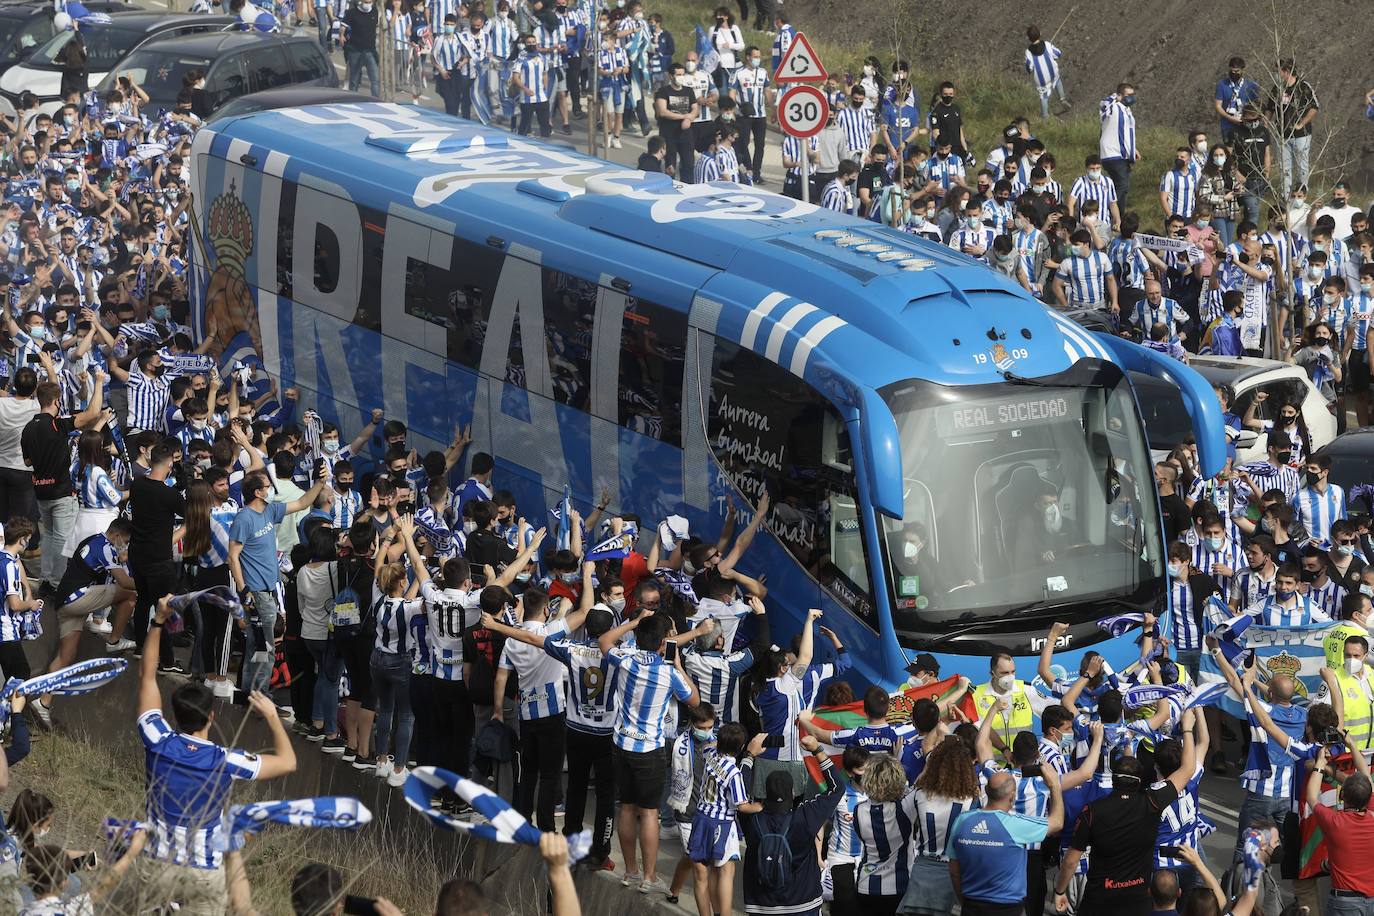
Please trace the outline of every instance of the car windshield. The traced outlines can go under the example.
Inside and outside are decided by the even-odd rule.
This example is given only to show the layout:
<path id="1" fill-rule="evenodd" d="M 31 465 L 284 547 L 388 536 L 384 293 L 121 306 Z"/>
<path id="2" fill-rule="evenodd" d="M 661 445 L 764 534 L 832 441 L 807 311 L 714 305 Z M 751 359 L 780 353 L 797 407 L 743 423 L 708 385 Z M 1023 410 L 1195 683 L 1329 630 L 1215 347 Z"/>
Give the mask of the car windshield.
<path id="1" fill-rule="evenodd" d="M 141 29 L 123 28 L 112 25 L 82 22 L 81 32 L 86 45 L 88 70 L 93 72 L 108 71 L 128 54 L 130 50 L 146 37 L 147 33 Z M 59 58 L 62 50 L 72 40 L 75 32 L 63 31 L 54 36 L 34 52 L 28 62 L 39 67 L 60 67 Z"/>
<path id="2" fill-rule="evenodd" d="M 1175 384 L 1138 373 L 1132 372 L 1130 376 L 1145 427 L 1147 440 L 1151 449 L 1170 451 L 1182 443 L 1193 434 L 1192 422 L 1182 399 L 1181 393 Z"/>
<path id="3" fill-rule="evenodd" d="M 1161 538 L 1150 458 L 1128 379 L 1113 365 L 1085 359 L 1061 375 L 1040 380 L 953 389 L 922 381 L 902 382 L 883 390 L 899 429 L 904 473 L 904 520 L 884 522 L 897 632 L 920 638 L 1036 605 L 1050 607 L 1112 600 L 1137 600 L 1157 587 L 1161 571 Z"/>
<path id="4" fill-rule="evenodd" d="M 27 17 L 22 18 L 15 16 L 0 16 L 0 60 L 11 62 L 18 59 L 21 53 L 26 53 L 33 48 L 33 44 L 23 45 L 16 41 L 16 36 L 22 24 L 26 21 Z"/>
<path id="5" fill-rule="evenodd" d="M 174 100 L 183 87 L 183 76 L 191 70 L 207 71 L 212 63 L 208 58 L 180 54 L 170 49 L 141 49 L 129 55 L 118 68 L 117 72 L 112 72 L 101 88 L 105 90 L 113 87 L 115 79 L 119 76 L 129 77 L 154 100 Z"/>

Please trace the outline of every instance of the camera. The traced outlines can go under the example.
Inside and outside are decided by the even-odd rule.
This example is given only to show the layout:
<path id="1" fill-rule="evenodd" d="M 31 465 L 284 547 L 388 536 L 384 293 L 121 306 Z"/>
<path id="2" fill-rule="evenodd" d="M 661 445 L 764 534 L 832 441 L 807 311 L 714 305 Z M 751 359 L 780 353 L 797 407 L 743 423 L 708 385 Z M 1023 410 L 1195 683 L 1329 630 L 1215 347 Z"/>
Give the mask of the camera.
<path id="1" fill-rule="evenodd" d="M 1334 726 L 1328 726 L 1319 737 L 1319 743 L 1326 746 L 1339 745 L 1344 743 L 1345 737 L 1339 728 Z"/>

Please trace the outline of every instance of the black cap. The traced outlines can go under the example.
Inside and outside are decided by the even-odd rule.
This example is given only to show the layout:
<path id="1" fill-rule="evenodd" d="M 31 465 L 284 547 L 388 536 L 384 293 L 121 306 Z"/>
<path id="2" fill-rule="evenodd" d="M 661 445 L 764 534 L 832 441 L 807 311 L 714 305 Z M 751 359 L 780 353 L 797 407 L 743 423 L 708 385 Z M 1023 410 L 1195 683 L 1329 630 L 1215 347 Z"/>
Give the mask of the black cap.
<path id="1" fill-rule="evenodd" d="M 915 673 L 918 671 L 928 671 L 938 675 L 940 668 L 939 662 L 930 653 L 920 653 L 915 658 L 905 669 L 910 673 Z"/>
<path id="2" fill-rule="evenodd" d="M 1019 129 L 1014 123 L 1004 128 L 1003 137 L 1007 140 L 1014 140 L 1019 139 L 1021 135 Z"/>
<path id="3" fill-rule="evenodd" d="M 790 813 L 793 809 L 794 786 L 790 771 L 776 770 L 768 775 L 765 784 L 765 796 L 763 800 L 764 810 L 769 813 Z"/>

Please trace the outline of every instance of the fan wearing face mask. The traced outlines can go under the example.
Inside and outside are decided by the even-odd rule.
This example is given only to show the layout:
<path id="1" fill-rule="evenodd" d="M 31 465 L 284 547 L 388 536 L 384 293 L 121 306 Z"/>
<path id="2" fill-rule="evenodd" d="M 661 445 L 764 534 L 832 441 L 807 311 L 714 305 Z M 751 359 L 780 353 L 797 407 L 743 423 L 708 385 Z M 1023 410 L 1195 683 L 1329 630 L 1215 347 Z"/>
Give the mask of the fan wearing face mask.
<path id="1" fill-rule="evenodd" d="M 1348 734 L 1352 748 L 1367 751 L 1374 747 L 1374 683 L 1370 676 L 1368 635 L 1349 635 L 1344 639 L 1340 667 L 1323 667 L 1321 675 L 1325 686 L 1317 699 L 1329 699 Z M 1367 622 L 1369 616 L 1367 610 L 1362 613 Z"/>

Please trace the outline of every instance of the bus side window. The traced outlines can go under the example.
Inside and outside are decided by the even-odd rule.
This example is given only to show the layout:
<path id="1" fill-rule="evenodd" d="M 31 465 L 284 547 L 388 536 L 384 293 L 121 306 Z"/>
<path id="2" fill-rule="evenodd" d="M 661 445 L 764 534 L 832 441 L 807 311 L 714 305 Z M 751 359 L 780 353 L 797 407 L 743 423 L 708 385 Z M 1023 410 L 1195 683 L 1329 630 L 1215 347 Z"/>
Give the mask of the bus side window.
<path id="1" fill-rule="evenodd" d="M 543 268 L 543 299 L 546 345 L 555 401 L 585 412 L 589 410 L 592 327 L 596 309 L 597 289 L 596 283 L 557 270 Z"/>
<path id="2" fill-rule="evenodd" d="M 681 442 L 681 401 L 684 367 L 684 347 L 681 343 L 687 336 L 687 315 L 641 299 L 629 298 L 622 324 L 619 387 L 619 425 L 665 442 L 676 444 Z"/>
<path id="3" fill-rule="evenodd" d="M 774 502 L 767 527 L 803 568 L 855 614 L 873 624 L 872 593 L 848 436 L 837 413 L 825 398 L 787 370 L 730 341 L 716 337 L 709 392 L 703 405 L 708 445 L 734 485 L 750 502 L 756 501 L 766 486 Z"/>
<path id="4" fill-rule="evenodd" d="M 439 307 L 438 297 L 443 296 L 443 314 L 447 316 L 448 334 L 448 359 L 475 370 L 480 367 L 486 324 L 505 255 L 500 250 L 455 237 L 450 268 L 446 273 L 449 279 L 447 285 L 427 291 L 429 308 Z M 513 358 L 520 359 L 519 347 L 513 349 Z"/>

